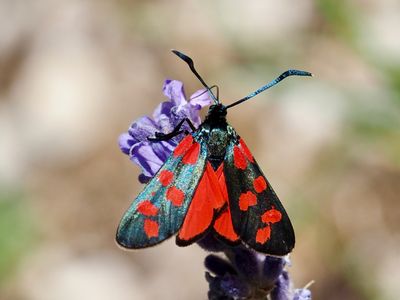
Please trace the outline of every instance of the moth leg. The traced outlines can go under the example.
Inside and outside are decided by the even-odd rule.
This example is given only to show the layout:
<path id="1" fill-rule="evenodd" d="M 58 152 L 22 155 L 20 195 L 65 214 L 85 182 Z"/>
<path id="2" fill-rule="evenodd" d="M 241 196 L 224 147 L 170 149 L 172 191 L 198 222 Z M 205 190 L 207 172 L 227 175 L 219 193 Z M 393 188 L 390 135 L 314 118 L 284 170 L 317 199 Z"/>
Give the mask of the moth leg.
<path id="1" fill-rule="evenodd" d="M 180 130 L 180 129 L 185 121 L 188 124 L 192 131 L 195 131 L 196 129 L 190 120 L 191 119 L 186 118 L 182 120 L 178 123 L 178 124 L 174 129 L 173 131 L 167 134 L 165 134 L 161 132 L 157 132 L 155 133 L 155 137 L 148 137 L 147 139 L 152 142 L 165 141 L 169 140 L 178 135 L 182 133 L 189 133 L 188 131 L 184 130 Z"/>

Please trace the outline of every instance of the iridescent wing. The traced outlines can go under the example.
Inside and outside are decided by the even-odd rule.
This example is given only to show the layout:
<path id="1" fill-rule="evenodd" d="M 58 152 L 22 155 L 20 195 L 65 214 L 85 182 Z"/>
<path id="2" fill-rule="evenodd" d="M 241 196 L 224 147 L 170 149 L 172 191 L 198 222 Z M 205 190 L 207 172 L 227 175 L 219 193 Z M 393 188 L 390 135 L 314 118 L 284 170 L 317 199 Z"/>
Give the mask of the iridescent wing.
<path id="1" fill-rule="evenodd" d="M 182 225 L 199 182 L 202 177 L 206 166 L 207 150 L 206 143 L 198 136 L 199 130 L 192 135 L 187 135 L 179 144 L 155 176 L 149 182 L 133 202 L 122 218 L 117 231 L 116 240 L 121 246 L 134 249 L 148 247 L 159 243 L 178 232 Z"/>
<path id="2" fill-rule="evenodd" d="M 283 206 L 249 150 L 243 140 L 237 136 L 231 139 L 228 145 L 224 161 L 224 171 L 229 199 L 229 206 L 234 230 L 243 242 L 255 250 L 266 254 L 275 255 L 285 255 L 291 252 L 294 247 L 295 241 L 295 237 L 293 228 L 289 218 Z"/>

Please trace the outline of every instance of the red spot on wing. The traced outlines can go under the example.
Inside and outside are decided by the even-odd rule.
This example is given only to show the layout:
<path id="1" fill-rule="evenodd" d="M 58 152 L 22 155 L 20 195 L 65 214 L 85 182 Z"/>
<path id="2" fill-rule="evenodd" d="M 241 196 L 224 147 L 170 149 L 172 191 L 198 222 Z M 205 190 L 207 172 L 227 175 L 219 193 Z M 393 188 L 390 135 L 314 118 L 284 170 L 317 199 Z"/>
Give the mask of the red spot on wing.
<path id="1" fill-rule="evenodd" d="M 282 215 L 281 212 L 273 208 L 264 213 L 261 218 L 262 222 L 267 223 L 274 223 L 278 222 L 282 219 Z"/>
<path id="2" fill-rule="evenodd" d="M 251 206 L 257 204 L 257 198 L 252 192 L 248 191 L 249 192 L 243 193 L 241 194 L 239 198 L 239 204 L 240 210 L 245 211 L 247 211 L 249 206 Z"/>
<path id="3" fill-rule="evenodd" d="M 207 163 L 206 168 L 199 182 L 188 210 L 183 224 L 179 232 L 178 239 L 188 241 L 204 232 L 211 224 L 214 214 L 214 210 L 221 208 L 225 201 L 219 185 L 218 179 L 210 163 Z"/>
<path id="4" fill-rule="evenodd" d="M 182 160 L 183 163 L 188 164 L 195 164 L 197 161 L 199 156 L 200 148 L 200 144 L 196 142 L 190 147 L 190 148 L 184 156 Z"/>
<path id="5" fill-rule="evenodd" d="M 247 166 L 247 161 L 244 154 L 238 146 L 235 146 L 233 150 L 234 162 L 235 167 L 242 170 L 245 170 Z"/>
<path id="6" fill-rule="evenodd" d="M 174 148 L 173 155 L 176 157 L 178 157 L 186 153 L 191 146 L 193 142 L 193 137 L 189 134 L 179 143 L 175 149 Z"/>
<path id="7" fill-rule="evenodd" d="M 254 188 L 257 193 L 260 193 L 267 189 L 267 183 L 264 177 L 262 176 L 258 176 L 258 177 L 254 179 L 253 184 Z"/>
<path id="8" fill-rule="evenodd" d="M 247 146 L 242 138 L 240 138 L 239 143 L 247 159 L 253 163 L 254 163 L 254 158 L 251 153 Z"/>
<path id="9" fill-rule="evenodd" d="M 184 192 L 174 186 L 171 187 L 167 189 L 166 196 L 167 200 L 171 201 L 173 205 L 177 206 L 181 206 L 185 197 Z"/>
<path id="10" fill-rule="evenodd" d="M 164 170 L 160 172 L 159 176 L 159 180 L 163 186 L 167 186 L 172 182 L 174 174 L 173 173 L 173 172 L 166 170 Z"/>
<path id="11" fill-rule="evenodd" d="M 256 237 L 256 242 L 262 244 L 266 243 L 270 238 L 271 233 L 271 229 L 268 225 L 265 227 L 257 230 Z"/>
<path id="12" fill-rule="evenodd" d="M 159 230 L 159 226 L 157 222 L 149 219 L 146 219 L 144 222 L 144 230 L 148 238 L 154 237 L 158 237 Z"/>
<path id="13" fill-rule="evenodd" d="M 223 213 L 218 217 L 214 223 L 214 229 L 218 234 L 227 239 L 230 241 L 237 241 L 239 238 L 235 231 L 234 230 L 232 222 L 232 219 L 229 207 L 227 207 Z"/>
<path id="14" fill-rule="evenodd" d="M 149 200 L 146 200 L 142 202 L 137 206 L 137 211 L 146 216 L 155 216 L 158 212 L 158 208 L 152 204 Z"/>

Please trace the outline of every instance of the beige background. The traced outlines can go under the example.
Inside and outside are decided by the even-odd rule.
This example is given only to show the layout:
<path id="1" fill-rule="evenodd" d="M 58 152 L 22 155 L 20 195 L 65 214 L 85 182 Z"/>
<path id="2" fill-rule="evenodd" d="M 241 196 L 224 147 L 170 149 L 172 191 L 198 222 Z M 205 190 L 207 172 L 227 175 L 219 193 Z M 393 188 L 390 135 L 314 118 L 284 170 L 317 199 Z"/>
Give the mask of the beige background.
<path id="1" fill-rule="evenodd" d="M 151 113 L 158 103 L 164 99 L 161 89 L 164 78 L 183 80 L 188 96 L 201 87 L 184 63 L 168 52 L 172 48 L 182 50 L 194 58 L 199 71 L 208 83 L 220 85 L 221 99 L 227 103 L 246 95 L 289 68 L 305 69 L 316 74 L 313 79 L 293 78 L 229 112 L 229 121 L 245 139 L 291 216 L 298 237 L 289 272 L 298 288 L 315 279 L 312 289 L 315 299 L 398 299 L 400 274 L 399 196 L 400 192 L 400 38 L 400 4 L 397 0 L 233 1 L 197 1 L 193 0 L 147 1 L 100 1 L 0 0 L 0 298 L 13 300 L 128 299 L 205 299 L 207 290 L 202 263 L 206 253 L 195 246 L 178 249 L 171 240 L 151 249 L 127 253 L 114 244 L 114 234 L 121 215 L 141 188 L 137 180 L 139 170 L 118 150 L 117 137 L 138 117 Z"/>

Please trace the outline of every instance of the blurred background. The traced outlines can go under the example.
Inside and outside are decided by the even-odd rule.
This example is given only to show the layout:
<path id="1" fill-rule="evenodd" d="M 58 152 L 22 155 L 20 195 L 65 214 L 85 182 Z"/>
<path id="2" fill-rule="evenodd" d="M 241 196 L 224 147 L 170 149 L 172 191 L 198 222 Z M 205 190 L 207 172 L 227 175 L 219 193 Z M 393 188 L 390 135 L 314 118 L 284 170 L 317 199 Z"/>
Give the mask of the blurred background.
<path id="1" fill-rule="evenodd" d="M 142 187 L 137 180 L 139 169 L 118 149 L 117 138 L 138 117 L 151 114 L 158 103 L 165 99 L 161 91 L 164 78 L 183 80 L 188 96 L 201 87 L 184 63 L 169 52 L 171 48 L 179 49 L 194 58 L 199 71 L 209 84 L 218 84 L 225 103 L 241 98 L 290 67 L 314 72 L 315 78 L 290 78 L 271 90 L 230 111 L 229 121 L 244 138 L 277 192 L 291 217 L 297 236 L 297 245 L 291 257 L 290 273 L 297 288 L 315 280 L 312 290 L 315 299 L 398 299 L 400 295 L 400 80 L 400 2 L 396 0 L 375 0 L 236 1 L 154 0 L 150 1 L 106 0 L 98 1 L 0 0 L 0 300 L 140 299 L 205 299 L 207 288 L 202 264 L 206 253 L 196 246 L 177 248 L 172 239 L 155 248 L 131 252 L 121 250 L 114 242 L 115 230 L 122 214 Z"/>

